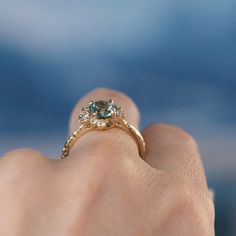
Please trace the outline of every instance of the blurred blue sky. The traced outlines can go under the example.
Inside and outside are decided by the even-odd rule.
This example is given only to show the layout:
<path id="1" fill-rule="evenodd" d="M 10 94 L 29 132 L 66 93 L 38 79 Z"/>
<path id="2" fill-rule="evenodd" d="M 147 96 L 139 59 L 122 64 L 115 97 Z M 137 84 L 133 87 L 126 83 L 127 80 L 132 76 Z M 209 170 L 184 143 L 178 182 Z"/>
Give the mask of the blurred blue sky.
<path id="1" fill-rule="evenodd" d="M 236 32 L 236 0 L 215 1 L 211 0 L 188 0 L 104 1 L 46 1 L 10 0 L 0 2 L 0 155 L 12 148 L 23 146 L 31 146 L 39 149 L 46 154 L 57 157 L 67 134 L 67 123 L 70 112 L 77 100 L 92 88 L 104 86 L 120 90 L 129 94 L 137 103 L 142 113 L 142 127 L 152 122 L 162 122 L 176 124 L 191 132 L 198 140 L 211 185 L 218 191 L 223 189 L 235 179 L 236 157 Z M 229 212 L 220 208 L 225 220 L 218 227 L 218 232 L 235 235 L 233 227 L 229 228 L 231 216 Z M 226 201 L 236 196 L 235 192 L 232 188 L 226 197 L 219 194 L 219 205 L 230 207 Z"/>

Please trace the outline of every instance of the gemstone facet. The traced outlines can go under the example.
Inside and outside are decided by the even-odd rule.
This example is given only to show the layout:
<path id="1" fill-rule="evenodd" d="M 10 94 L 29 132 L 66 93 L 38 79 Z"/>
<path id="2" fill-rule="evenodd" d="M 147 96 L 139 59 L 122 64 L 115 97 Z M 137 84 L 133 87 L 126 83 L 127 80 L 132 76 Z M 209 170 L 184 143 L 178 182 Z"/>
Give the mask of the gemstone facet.
<path id="1" fill-rule="evenodd" d="M 102 101 L 102 100 L 100 101 L 92 102 L 90 103 L 88 108 L 90 113 L 94 114 L 95 113 L 98 119 L 107 119 L 112 117 L 112 116 L 116 111 L 116 105 L 109 101 Z"/>

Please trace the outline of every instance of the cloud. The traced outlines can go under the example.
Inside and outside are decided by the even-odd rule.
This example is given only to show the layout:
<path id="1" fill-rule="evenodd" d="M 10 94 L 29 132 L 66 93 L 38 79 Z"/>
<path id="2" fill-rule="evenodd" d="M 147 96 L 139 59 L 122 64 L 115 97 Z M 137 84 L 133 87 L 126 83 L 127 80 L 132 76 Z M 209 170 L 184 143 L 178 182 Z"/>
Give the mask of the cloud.
<path id="1" fill-rule="evenodd" d="M 232 31 L 234 15 L 232 10 L 233 0 L 227 0 L 218 3 L 212 0 L 189 1 L 185 0 L 175 1 L 168 0 L 164 1 L 148 0 L 144 1 L 140 0 L 118 1 L 60 1 L 55 2 L 51 1 L 8 0 L 0 2 L 0 40 L 23 48 L 32 50 L 45 51 L 69 50 L 77 48 L 81 50 L 98 50 L 103 49 L 121 51 L 132 50 L 132 53 L 141 50 L 161 47 L 167 38 L 176 37 L 176 33 L 180 34 L 186 32 L 195 40 L 202 36 L 206 40 L 208 37 L 215 40 L 227 37 L 227 33 Z"/>
<path id="2" fill-rule="evenodd" d="M 129 2 L 118 1 L 111 3 L 101 1 L 97 2 L 88 1 L 82 3 L 78 1 L 62 2 L 53 4 L 45 1 L 21 1 L 14 0 L 10 1 L 5 1 L 0 3 L 0 34 L 2 39 L 17 45 L 28 48 L 40 49 L 61 49 L 77 47 L 95 49 L 102 47 L 131 48 L 133 47 L 138 48 L 140 43 L 142 45 L 146 42 L 152 40 L 149 36 L 150 31 L 159 31 L 163 32 L 168 8 L 168 4 L 165 3 L 159 4 L 152 0 L 148 1 L 127 1 Z"/>

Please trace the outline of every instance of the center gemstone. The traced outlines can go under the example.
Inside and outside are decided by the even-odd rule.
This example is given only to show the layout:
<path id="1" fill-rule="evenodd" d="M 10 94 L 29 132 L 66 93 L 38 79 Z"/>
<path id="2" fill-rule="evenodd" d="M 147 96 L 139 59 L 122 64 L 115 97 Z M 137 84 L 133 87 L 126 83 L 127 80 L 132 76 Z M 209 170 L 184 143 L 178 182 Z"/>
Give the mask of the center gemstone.
<path id="1" fill-rule="evenodd" d="M 89 104 L 89 109 L 90 113 L 96 113 L 97 118 L 100 119 L 107 119 L 111 117 L 115 111 L 116 110 L 115 105 L 110 102 L 100 100 L 102 101 L 91 102 L 90 106 Z"/>

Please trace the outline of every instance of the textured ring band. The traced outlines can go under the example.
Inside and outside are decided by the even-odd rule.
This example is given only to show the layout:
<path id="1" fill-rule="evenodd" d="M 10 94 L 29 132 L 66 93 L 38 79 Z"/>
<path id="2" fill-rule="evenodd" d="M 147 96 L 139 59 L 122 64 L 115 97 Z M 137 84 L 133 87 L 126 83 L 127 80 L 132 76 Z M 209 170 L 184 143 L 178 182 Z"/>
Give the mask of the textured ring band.
<path id="1" fill-rule="evenodd" d="M 61 158 L 64 158 L 68 156 L 73 146 L 80 137 L 92 130 L 105 130 L 116 127 L 121 129 L 126 132 L 132 137 L 134 138 L 138 147 L 139 154 L 142 159 L 144 159 L 145 153 L 145 143 L 143 138 L 139 131 L 125 120 L 125 115 L 121 107 L 117 105 L 111 100 L 107 101 L 90 101 L 88 106 L 83 108 L 78 118 L 79 122 L 78 127 L 71 135 L 66 141 L 62 150 Z"/>

